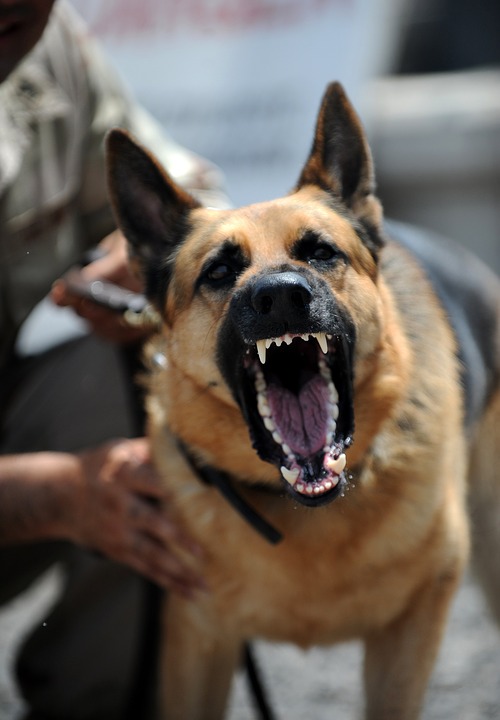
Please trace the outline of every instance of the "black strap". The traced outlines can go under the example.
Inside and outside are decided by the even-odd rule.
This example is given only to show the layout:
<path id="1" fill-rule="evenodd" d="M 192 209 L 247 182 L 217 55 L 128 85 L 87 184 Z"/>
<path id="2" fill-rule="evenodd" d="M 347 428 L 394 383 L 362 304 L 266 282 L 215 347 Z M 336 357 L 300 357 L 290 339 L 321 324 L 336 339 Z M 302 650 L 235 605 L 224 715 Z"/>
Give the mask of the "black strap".
<path id="1" fill-rule="evenodd" d="M 275 528 L 241 497 L 234 488 L 231 482 L 229 475 L 223 471 L 206 465 L 199 465 L 183 443 L 179 441 L 178 445 L 194 472 L 207 484 L 216 487 L 237 512 L 239 512 L 246 521 L 267 540 L 272 544 L 278 544 L 283 538 L 282 534 Z"/>
<path id="2" fill-rule="evenodd" d="M 254 698 L 256 706 L 262 720 L 275 720 L 276 717 L 273 711 L 266 694 L 266 689 L 263 683 L 260 671 L 255 659 L 252 646 L 246 642 L 244 650 L 244 660 L 247 673 L 248 682 Z"/>

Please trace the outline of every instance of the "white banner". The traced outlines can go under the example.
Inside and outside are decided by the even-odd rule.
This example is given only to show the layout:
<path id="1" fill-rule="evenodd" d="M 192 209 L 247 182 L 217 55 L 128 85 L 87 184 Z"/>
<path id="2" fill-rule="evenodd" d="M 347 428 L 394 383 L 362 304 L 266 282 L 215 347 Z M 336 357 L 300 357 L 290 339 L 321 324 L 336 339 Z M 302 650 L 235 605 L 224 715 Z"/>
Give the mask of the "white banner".
<path id="1" fill-rule="evenodd" d="M 401 0 L 106 0 L 72 0 L 98 37 L 127 83 L 141 101 L 179 142 L 217 163 L 226 175 L 229 193 L 234 204 L 253 202 L 283 194 L 293 185 L 309 149 L 315 117 L 324 88 L 330 80 L 340 80 L 363 116 L 362 89 L 366 81 L 383 70 L 392 47 L 396 20 L 394 6 L 401 7 Z"/>

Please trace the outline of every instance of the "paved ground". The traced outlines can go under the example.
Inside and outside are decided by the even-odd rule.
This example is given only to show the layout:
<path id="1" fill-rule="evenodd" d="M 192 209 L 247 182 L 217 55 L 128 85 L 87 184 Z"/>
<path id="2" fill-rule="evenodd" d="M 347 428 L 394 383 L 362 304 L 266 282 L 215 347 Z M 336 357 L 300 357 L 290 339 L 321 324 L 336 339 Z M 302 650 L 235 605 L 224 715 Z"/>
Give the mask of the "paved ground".
<path id="1" fill-rule="evenodd" d="M 454 604 L 442 652 L 431 683 L 422 720 L 500 720 L 500 636 L 489 619 L 481 596 L 468 577 L 463 584 Z M 361 714 L 360 683 L 361 650 L 355 643 L 326 650 L 315 649 L 306 653 L 300 652 L 289 646 L 275 646 L 259 643 L 256 649 L 276 714 L 280 720 L 356 720 Z M 21 713 L 21 706 L 5 669 L 27 625 L 43 622 L 44 610 L 50 603 L 54 588 L 57 584 L 57 574 L 53 573 L 30 594 L 12 605 L 0 617 L 0 720 L 18 720 Z M 231 701 L 229 720 L 254 720 L 255 716 L 243 677 L 237 677 Z"/>

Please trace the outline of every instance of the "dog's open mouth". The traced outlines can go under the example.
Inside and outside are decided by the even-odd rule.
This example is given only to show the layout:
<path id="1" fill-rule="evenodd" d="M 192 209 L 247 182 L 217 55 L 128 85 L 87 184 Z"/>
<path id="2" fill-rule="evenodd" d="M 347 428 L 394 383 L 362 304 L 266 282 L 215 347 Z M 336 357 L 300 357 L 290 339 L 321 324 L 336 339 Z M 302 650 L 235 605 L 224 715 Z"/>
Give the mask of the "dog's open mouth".
<path id="1" fill-rule="evenodd" d="M 353 431 L 350 364 L 347 348 L 341 338 L 320 333 L 286 334 L 280 337 L 259 340 L 247 349 L 245 365 L 247 376 L 245 399 L 255 448 L 263 458 L 280 467 L 287 489 L 294 498 L 307 505 L 318 505 L 333 499 L 340 494 L 346 482 L 344 471 L 346 464 L 345 448 L 349 445 Z"/>

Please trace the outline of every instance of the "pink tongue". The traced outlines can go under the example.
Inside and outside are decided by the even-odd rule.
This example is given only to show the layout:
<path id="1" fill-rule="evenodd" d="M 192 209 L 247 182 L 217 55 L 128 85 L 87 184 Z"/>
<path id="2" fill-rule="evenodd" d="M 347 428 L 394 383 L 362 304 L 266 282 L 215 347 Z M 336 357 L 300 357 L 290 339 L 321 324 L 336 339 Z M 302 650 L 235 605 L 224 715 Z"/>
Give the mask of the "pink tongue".
<path id="1" fill-rule="evenodd" d="M 328 390 L 321 376 L 315 376 L 302 387 L 298 396 L 286 389 L 272 384 L 268 386 L 267 397 L 275 425 L 284 442 L 291 448 L 294 453 L 306 456 L 318 452 L 325 445 L 328 414 L 327 410 Z"/>

